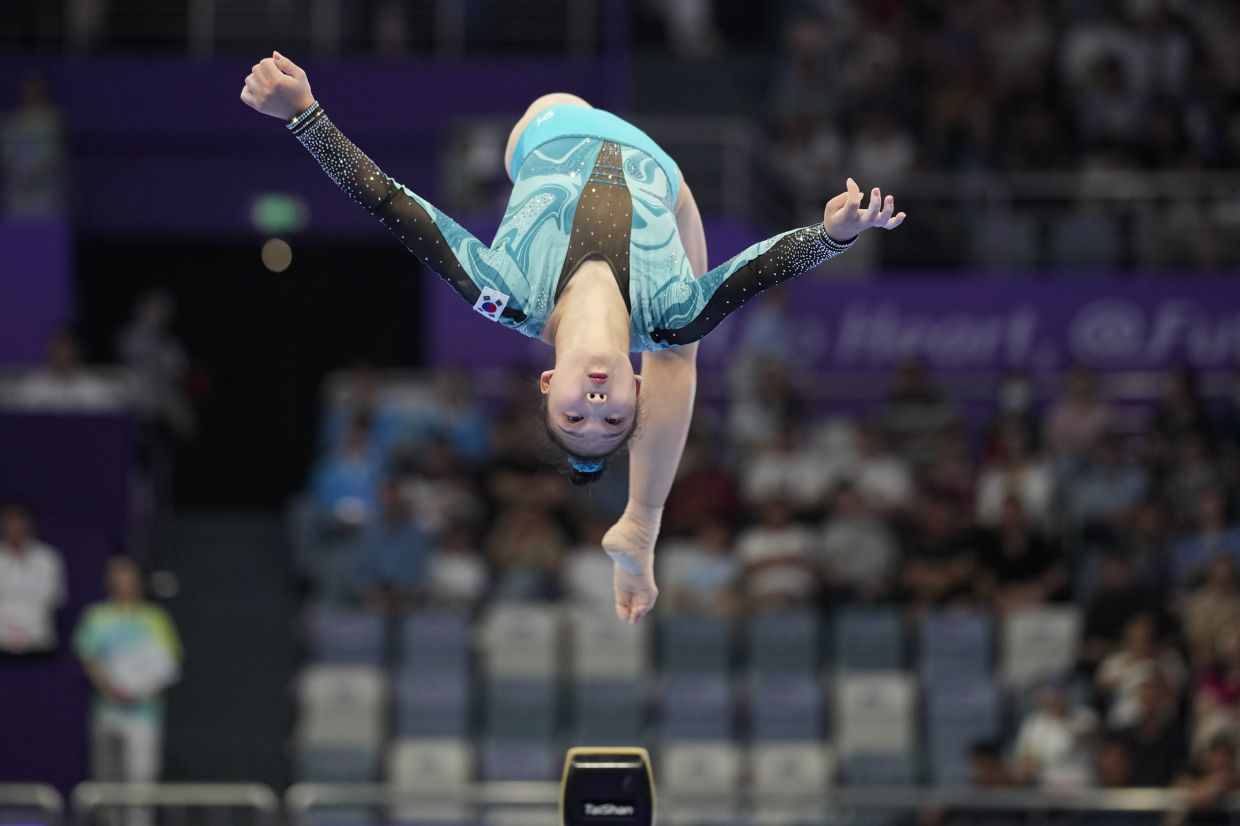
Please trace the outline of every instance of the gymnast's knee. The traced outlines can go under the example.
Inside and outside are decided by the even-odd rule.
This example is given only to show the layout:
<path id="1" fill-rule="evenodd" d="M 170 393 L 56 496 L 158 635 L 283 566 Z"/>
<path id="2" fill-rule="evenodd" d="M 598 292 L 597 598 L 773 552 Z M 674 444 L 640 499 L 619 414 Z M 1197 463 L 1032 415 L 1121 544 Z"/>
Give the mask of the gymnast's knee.
<path id="1" fill-rule="evenodd" d="M 527 115 L 535 115 L 542 110 L 558 105 L 569 105 L 587 108 L 593 108 L 591 104 L 579 96 L 568 93 L 557 92 L 543 95 L 534 100 L 527 109 Z"/>

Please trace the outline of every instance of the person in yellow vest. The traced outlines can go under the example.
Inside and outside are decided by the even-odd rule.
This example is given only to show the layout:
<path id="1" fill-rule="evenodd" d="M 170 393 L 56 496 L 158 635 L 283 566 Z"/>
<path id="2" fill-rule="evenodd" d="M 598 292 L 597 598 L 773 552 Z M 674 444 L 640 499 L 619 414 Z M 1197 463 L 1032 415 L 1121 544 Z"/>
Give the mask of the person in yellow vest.
<path id="1" fill-rule="evenodd" d="M 88 606 L 75 632 L 74 646 L 94 689 L 90 724 L 92 775 L 98 781 L 158 781 L 161 765 L 164 718 L 164 693 L 178 680 L 182 649 L 175 627 L 165 609 L 144 599 L 142 574 L 138 563 L 130 557 L 116 556 L 107 561 L 107 600 Z M 151 821 L 148 812 L 134 811 L 128 819 L 129 826 L 140 826 Z"/>

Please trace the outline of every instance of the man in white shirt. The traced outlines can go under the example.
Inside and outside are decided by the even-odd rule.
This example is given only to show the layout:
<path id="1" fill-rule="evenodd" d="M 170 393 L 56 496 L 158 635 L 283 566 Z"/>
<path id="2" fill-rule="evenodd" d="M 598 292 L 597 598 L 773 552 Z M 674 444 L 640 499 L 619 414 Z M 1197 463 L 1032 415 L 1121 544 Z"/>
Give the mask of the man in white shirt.
<path id="1" fill-rule="evenodd" d="M 1015 753 L 1017 778 L 1045 789 L 1078 789 L 1094 784 L 1094 755 L 1099 729 L 1097 715 L 1090 709 L 1072 704 L 1063 685 L 1049 683 L 1041 689 L 1039 705 L 1022 722 L 1016 742 Z"/>
<path id="2" fill-rule="evenodd" d="M 0 507 L 0 652 L 17 654 L 52 651 L 57 643 L 54 621 L 56 610 L 64 604 L 66 595 L 65 577 L 61 557 L 58 551 L 35 538 L 33 519 L 28 509 L 15 503 Z"/>
<path id="3" fill-rule="evenodd" d="M 61 412 L 83 412 L 115 409 L 123 405 L 123 397 L 113 386 L 81 366 L 78 342 L 69 330 L 61 330 L 53 334 L 48 346 L 48 362 L 45 368 L 32 372 L 17 384 L 12 395 L 12 404 L 21 408 Z"/>

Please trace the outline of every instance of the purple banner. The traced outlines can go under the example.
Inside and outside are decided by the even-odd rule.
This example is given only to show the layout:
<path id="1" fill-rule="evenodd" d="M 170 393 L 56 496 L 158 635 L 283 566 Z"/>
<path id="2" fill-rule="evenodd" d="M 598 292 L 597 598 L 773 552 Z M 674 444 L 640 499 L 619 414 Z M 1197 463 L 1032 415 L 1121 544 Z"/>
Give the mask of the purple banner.
<path id="1" fill-rule="evenodd" d="M 843 282 L 830 279 L 824 272 L 783 285 L 785 319 L 774 329 L 803 365 L 810 369 L 840 371 L 886 370 L 910 358 L 921 358 L 938 371 L 993 371 L 1013 367 L 1052 371 L 1079 362 L 1104 370 L 1155 369 L 1184 363 L 1203 370 L 1240 367 L 1240 279 L 1181 276 L 1137 280 L 1072 278 L 1014 279 L 950 276 Z M 466 366 L 534 366 L 550 363 L 550 348 L 508 332 L 480 318 L 435 278 L 428 282 L 433 318 L 426 350 L 431 361 Z M 706 369 L 723 368 L 744 338 L 760 304 L 772 301 L 769 295 L 729 318 L 702 343 L 700 363 Z M 740 238 L 731 248 L 744 247 Z"/>

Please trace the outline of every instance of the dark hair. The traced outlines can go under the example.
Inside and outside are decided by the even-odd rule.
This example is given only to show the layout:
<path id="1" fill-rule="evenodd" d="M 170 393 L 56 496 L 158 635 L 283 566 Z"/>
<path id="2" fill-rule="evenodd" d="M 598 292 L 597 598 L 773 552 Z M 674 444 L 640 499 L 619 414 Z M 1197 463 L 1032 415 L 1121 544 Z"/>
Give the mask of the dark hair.
<path id="1" fill-rule="evenodd" d="M 549 455 L 555 455 L 555 460 L 550 463 L 560 466 L 574 486 L 585 486 L 599 481 L 606 472 L 610 459 L 623 454 L 628 448 L 637 430 L 640 413 L 640 402 L 635 403 L 633 421 L 626 435 L 614 449 L 608 453 L 593 455 L 583 455 L 570 450 L 561 442 L 548 420 L 548 409 L 547 396 L 540 393 L 539 413 L 548 441 Z M 597 462 L 601 460 L 602 465 L 599 469 L 591 472 L 584 472 L 573 466 L 573 462 Z"/>

